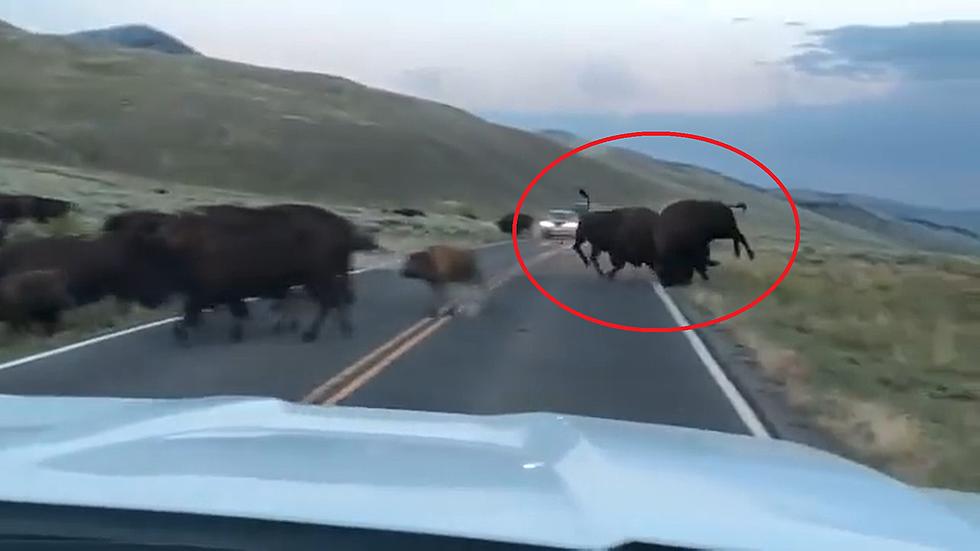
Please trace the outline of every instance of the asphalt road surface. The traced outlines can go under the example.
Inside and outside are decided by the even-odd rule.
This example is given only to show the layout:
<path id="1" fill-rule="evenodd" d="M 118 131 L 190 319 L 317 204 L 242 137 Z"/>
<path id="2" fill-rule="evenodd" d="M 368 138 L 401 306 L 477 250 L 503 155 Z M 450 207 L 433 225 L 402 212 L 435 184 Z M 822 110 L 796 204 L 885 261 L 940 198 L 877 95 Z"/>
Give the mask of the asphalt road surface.
<path id="1" fill-rule="evenodd" d="M 289 400 L 359 406 L 484 414 L 544 411 L 678 425 L 747 434 L 748 426 L 684 333 L 628 333 L 591 324 L 556 308 L 522 276 L 509 243 L 480 250 L 480 261 L 494 288 L 482 310 L 474 317 L 427 318 L 432 293 L 423 283 L 402 279 L 391 268 L 370 270 L 355 275 L 357 302 L 353 309 L 354 335 L 344 339 L 329 318 L 317 343 L 300 343 L 298 334 L 274 334 L 267 303 L 253 303 L 244 343 L 230 343 L 228 317 L 219 311 L 206 316 L 204 327 L 194 333 L 189 346 L 180 346 L 173 340 L 171 324 L 163 324 L 9 367 L 0 366 L 0 394 L 177 398 L 222 395 L 269 396 Z M 540 283 L 565 304 L 601 319 L 637 326 L 677 326 L 644 271 L 625 269 L 617 282 L 601 280 L 564 246 L 527 242 L 521 246 L 524 258 Z"/>

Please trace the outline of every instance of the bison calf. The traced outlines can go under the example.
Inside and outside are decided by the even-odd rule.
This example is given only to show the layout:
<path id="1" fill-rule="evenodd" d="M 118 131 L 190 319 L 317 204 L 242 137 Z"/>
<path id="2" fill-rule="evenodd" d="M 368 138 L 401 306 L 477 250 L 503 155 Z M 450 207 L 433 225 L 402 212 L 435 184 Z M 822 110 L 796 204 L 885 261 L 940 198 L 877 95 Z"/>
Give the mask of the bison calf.
<path id="1" fill-rule="evenodd" d="M 30 329 L 30 325 L 35 322 L 40 323 L 48 336 L 52 335 L 57 328 L 61 313 L 74 305 L 68 292 L 66 274 L 57 270 L 30 270 L 9 275 L 0 279 L 0 318 L 8 322 L 13 330 L 18 332 Z"/>
<path id="2" fill-rule="evenodd" d="M 450 284 L 463 284 L 479 289 L 484 296 L 488 293 L 482 273 L 478 265 L 474 251 L 443 245 L 437 245 L 408 255 L 401 271 L 402 277 L 422 280 L 428 283 L 433 291 L 434 302 L 430 314 L 434 316 L 454 313 L 456 309 L 446 303 L 446 287 Z"/>

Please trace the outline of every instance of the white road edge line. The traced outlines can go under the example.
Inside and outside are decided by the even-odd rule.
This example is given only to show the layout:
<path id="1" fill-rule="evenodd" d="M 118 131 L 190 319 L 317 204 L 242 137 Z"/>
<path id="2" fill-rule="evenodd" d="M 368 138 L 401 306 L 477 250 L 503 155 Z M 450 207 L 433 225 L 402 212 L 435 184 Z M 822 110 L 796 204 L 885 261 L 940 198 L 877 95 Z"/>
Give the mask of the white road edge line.
<path id="1" fill-rule="evenodd" d="M 682 331 L 697 355 L 731 404 L 736 413 L 752 435 L 759 438 L 773 439 L 755 412 L 725 373 L 695 330 Z M 686 326 L 691 324 L 659 283 L 651 282 L 656 294 L 665 305 L 675 322 L 680 326 Z"/>
<path id="2" fill-rule="evenodd" d="M 0 364 L 0 370 L 7 369 L 71 351 L 80 348 L 115 338 L 142 331 L 175 322 L 180 319 L 180 315 L 171 317 L 135 326 L 121 330 L 90 338 L 56 348 L 15 359 Z M 394 264 L 390 262 L 389 262 L 350 271 L 352 275 L 386 268 Z M 479 245 L 474 249 L 483 249 L 510 243 L 511 239 Z M 258 299 L 246 299 L 249 303 Z"/>

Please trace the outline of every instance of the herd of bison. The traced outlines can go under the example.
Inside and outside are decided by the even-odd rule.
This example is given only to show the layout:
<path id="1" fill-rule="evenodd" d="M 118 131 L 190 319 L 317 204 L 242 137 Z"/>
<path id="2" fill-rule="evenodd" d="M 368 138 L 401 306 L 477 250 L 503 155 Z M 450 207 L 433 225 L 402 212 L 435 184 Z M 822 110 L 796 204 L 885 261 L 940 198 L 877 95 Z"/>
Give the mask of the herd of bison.
<path id="1" fill-rule="evenodd" d="M 38 323 L 49 334 L 56 330 L 62 311 L 110 297 L 149 308 L 159 308 L 175 295 L 183 297 L 185 314 L 173 327 L 178 340 L 187 340 L 189 329 L 199 324 L 202 310 L 225 305 L 233 316 L 232 339 L 242 339 L 242 320 L 248 316 L 246 298 L 257 297 L 285 300 L 295 286 L 302 286 L 319 310 L 302 336 L 307 342 L 316 339 L 328 311 L 337 309 L 341 332 L 351 332 L 348 310 L 354 299 L 349 276 L 353 251 L 377 249 L 375 239 L 344 218 L 314 205 L 282 204 L 256 208 L 233 205 L 211 205 L 171 214 L 148 210 L 127 211 L 106 218 L 98 235 L 51 237 L 7 243 L 0 247 L 0 316 L 16 332 Z M 57 200 L 24 196 L 0 196 L 0 204 L 8 201 L 16 206 L 0 206 L 0 221 L 6 226 L 25 217 L 40 221 L 66 214 L 73 205 Z"/>
<path id="2" fill-rule="evenodd" d="M 209 205 L 172 213 L 149 210 L 130 210 L 107 217 L 97 235 L 50 237 L 4 243 L 0 248 L 0 318 L 16 333 L 38 325 L 49 335 L 56 331 L 62 312 L 110 297 L 152 309 L 159 308 L 175 296 L 183 299 L 183 316 L 174 325 L 174 334 L 181 343 L 187 341 L 190 329 L 200 324 L 203 310 L 225 306 L 232 315 L 231 338 L 236 341 L 243 339 L 243 322 L 249 315 L 248 298 L 273 299 L 273 307 L 281 313 L 275 327 L 299 328 L 296 319 L 288 320 L 288 305 L 300 287 L 318 309 L 301 336 L 304 341 L 315 341 L 329 311 L 336 310 L 339 329 L 345 335 L 352 331 L 349 310 L 355 299 L 350 274 L 353 252 L 378 249 L 375 238 L 348 220 L 325 209 L 307 204 L 279 204 L 267 206 Z M 716 239 L 732 239 L 736 257 L 743 245 L 751 259 L 755 255 L 736 224 L 732 209 L 746 207 L 713 201 L 684 200 L 671 204 L 658 213 L 643 206 L 591 212 L 589 194 L 580 189 L 587 205 L 577 228 L 573 248 L 584 263 L 610 279 L 627 264 L 649 267 L 664 286 L 690 284 L 694 271 L 707 281 L 707 268 L 718 264 L 709 257 L 709 243 Z M 403 277 L 426 281 L 434 291 L 433 315 L 438 313 L 448 283 L 463 283 L 485 287 L 473 250 L 437 245 L 408 255 L 400 272 Z M 67 201 L 33 196 L 0 194 L 0 243 L 9 225 L 28 218 L 42 223 L 66 214 L 75 206 Z M 534 219 L 522 213 L 516 220 L 518 232 L 531 229 Z M 496 222 L 501 231 L 510 233 L 515 219 L 511 213 Z M 605 273 L 597 260 L 603 251 L 609 255 L 613 268 Z M 588 258 L 581 249 L 584 243 L 592 245 Z"/>
<path id="3" fill-rule="evenodd" d="M 587 212 L 581 216 L 572 247 L 587 267 L 592 266 L 599 275 L 611 279 L 628 263 L 637 267 L 647 266 L 655 273 L 663 286 L 690 285 L 695 271 L 703 280 L 708 280 L 707 269 L 719 263 L 710 259 L 710 242 L 717 239 L 732 239 L 735 257 L 740 256 L 743 245 L 750 259 L 754 259 L 754 252 L 738 227 L 733 212 L 733 208 L 747 209 L 745 203 L 728 205 L 718 201 L 696 200 L 681 200 L 664 207 L 660 213 L 646 207 L 626 207 L 602 211 L 591 211 L 591 198 L 585 190 L 578 190 L 585 200 Z M 535 220 L 529 215 L 519 214 L 516 221 L 517 232 L 523 232 L 531 229 Z M 514 221 L 513 215 L 505 215 L 497 223 L 501 231 L 511 233 Z M 597 261 L 603 252 L 608 253 L 613 267 L 605 273 Z M 586 243 L 591 244 L 588 257 L 583 253 L 582 246 Z"/>

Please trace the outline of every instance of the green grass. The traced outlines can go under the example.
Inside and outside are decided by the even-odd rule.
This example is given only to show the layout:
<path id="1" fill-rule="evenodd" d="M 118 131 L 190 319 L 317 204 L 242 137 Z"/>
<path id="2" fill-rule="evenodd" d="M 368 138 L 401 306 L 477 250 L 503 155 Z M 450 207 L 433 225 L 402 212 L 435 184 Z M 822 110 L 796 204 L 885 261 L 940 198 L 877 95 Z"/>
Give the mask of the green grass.
<path id="1" fill-rule="evenodd" d="M 792 402 L 847 446 L 855 458 L 884 468 L 910 482 L 980 490 L 980 364 L 980 264 L 973 258 L 929 254 L 901 255 L 845 249 L 810 249 L 804 250 L 786 281 L 763 303 L 730 323 L 737 337 L 755 350 L 766 375 L 787 385 Z M 712 273 L 712 280 L 677 292 L 682 298 L 703 306 L 714 315 L 736 309 L 764 291 L 782 269 L 787 257 L 786 250 L 764 250 L 755 262 L 723 258 L 724 265 Z"/>

